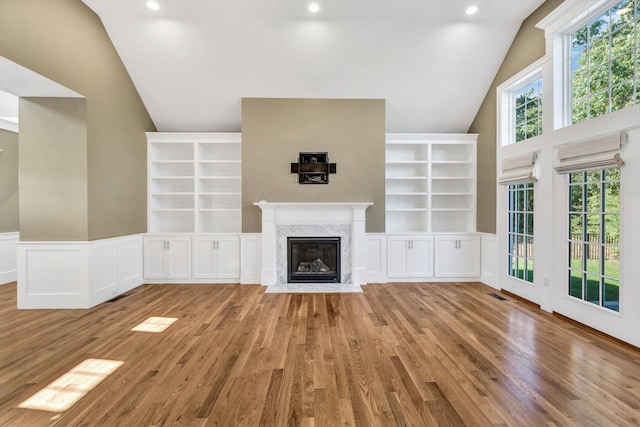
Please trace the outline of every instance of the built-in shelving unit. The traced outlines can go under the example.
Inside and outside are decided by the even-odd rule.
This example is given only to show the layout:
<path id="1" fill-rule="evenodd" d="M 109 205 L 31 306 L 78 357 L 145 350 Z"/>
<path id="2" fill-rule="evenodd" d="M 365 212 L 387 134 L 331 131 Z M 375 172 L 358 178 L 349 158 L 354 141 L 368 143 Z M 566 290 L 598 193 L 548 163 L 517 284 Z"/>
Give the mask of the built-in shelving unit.
<path id="1" fill-rule="evenodd" d="M 469 134 L 387 134 L 386 151 L 386 233 L 409 232 L 468 232 L 475 231 L 476 194 L 476 145 L 477 135 Z"/>
<path id="2" fill-rule="evenodd" d="M 239 133 L 147 133 L 148 144 L 149 178 L 148 223 L 149 233 L 237 233 L 241 231 L 241 137 Z"/>

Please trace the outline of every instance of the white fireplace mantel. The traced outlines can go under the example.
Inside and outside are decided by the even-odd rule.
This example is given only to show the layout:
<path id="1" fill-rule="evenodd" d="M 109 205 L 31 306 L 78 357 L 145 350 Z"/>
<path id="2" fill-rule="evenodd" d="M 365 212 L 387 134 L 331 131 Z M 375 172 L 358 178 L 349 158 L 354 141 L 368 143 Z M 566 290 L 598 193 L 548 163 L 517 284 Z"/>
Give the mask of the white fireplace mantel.
<path id="1" fill-rule="evenodd" d="M 365 223 L 365 210 L 374 203 L 368 202 L 273 202 L 261 201 L 253 204 L 262 209 L 262 260 L 261 283 L 268 286 L 280 284 L 282 275 L 278 275 L 278 258 L 284 256 L 278 252 L 278 231 L 278 227 L 286 234 L 294 235 L 292 230 L 312 230 L 315 236 L 323 235 L 323 230 L 326 230 L 326 236 L 335 235 L 340 226 L 349 226 L 351 247 L 347 255 L 351 257 L 341 264 L 350 266 L 349 274 L 344 275 L 351 284 L 356 285 L 366 284 L 367 276 L 367 269 Z"/>

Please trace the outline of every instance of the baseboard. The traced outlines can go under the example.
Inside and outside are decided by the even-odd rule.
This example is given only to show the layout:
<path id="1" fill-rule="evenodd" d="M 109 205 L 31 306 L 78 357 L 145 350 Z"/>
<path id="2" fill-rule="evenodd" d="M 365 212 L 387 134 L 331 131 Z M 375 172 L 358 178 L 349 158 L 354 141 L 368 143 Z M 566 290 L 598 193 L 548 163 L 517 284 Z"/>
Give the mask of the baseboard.
<path id="1" fill-rule="evenodd" d="M 19 232 L 11 232 L 9 233 L 0 233 L 0 285 L 15 282 L 17 279 L 17 248 L 16 246 L 19 240 Z"/>

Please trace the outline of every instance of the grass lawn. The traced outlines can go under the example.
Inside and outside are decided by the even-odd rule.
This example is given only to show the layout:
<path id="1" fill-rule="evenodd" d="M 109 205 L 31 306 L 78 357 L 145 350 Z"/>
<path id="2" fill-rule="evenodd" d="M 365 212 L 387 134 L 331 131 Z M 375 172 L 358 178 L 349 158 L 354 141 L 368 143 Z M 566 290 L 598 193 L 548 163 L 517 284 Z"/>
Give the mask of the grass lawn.
<path id="1" fill-rule="evenodd" d="M 588 271 L 599 271 L 599 260 L 587 260 L 587 270 L 585 292 L 583 296 L 583 290 L 582 283 L 584 276 L 582 269 L 582 259 L 571 259 L 571 268 L 576 270 L 570 270 L 569 296 L 570 295 L 599 305 L 600 291 L 601 293 L 600 279 L 598 276 L 590 275 Z M 619 260 L 606 261 L 604 275 L 610 277 L 604 277 L 604 294 L 603 305 L 608 308 L 618 311 L 619 299 L 619 269 Z"/>
<path id="2" fill-rule="evenodd" d="M 514 256 L 511 258 L 512 266 L 512 270 L 510 271 L 510 275 L 517 278 L 533 283 L 534 271 L 533 264 L 533 260 L 528 260 Z M 527 264 L 525 270 L 525 261 Z"/>
<path id="3" fill-rule="evenodd" d="M 587 273 L 585 295 L 583 296 L 582 282 L 584 275 L 582 271 L 582 259 L 571 259 L 571 271 L 569 287 L 569 295 L 591 302 L 595 304 L 599 304 L 601 288 L 600 283 L 600 277 Z M 619 260 L 612 260 L 605 262 L 605 276 L 609 276 L 604 279 L 604 297 L 603 306 L 619 312 L 619 281 L 611 278 L 619 278 Z M 528 281 L 532 283 L 534 271 L 532 259 L 527 261 L 527 267 L 525 272 L 525 259 L 513 257 L 512 260 L 512 267 L 511 276 L 519 278 Z M 587 262 L 587 272 L 595 272 L 599 271 L 599 260 L 592 260 L 590 258 Z"/>

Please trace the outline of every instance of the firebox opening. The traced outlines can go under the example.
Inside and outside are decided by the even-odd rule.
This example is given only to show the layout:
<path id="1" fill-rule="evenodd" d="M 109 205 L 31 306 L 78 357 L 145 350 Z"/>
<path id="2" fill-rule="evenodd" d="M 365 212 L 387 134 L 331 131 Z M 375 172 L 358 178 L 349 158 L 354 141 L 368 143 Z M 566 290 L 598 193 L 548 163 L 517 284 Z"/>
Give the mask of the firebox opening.
<path id="1" fill-rule="evenodd" d="M 340 283 L 340 237 L 287 237 L 287 283 Z"/>

